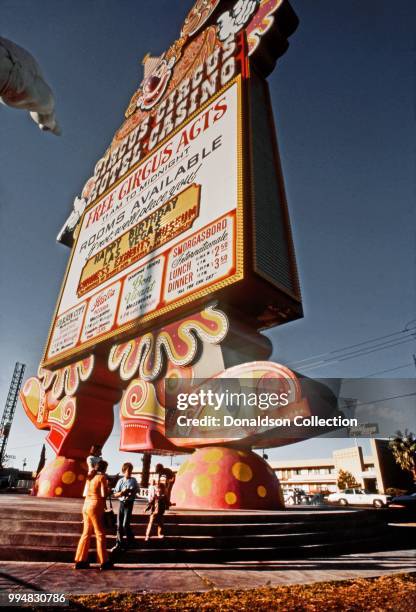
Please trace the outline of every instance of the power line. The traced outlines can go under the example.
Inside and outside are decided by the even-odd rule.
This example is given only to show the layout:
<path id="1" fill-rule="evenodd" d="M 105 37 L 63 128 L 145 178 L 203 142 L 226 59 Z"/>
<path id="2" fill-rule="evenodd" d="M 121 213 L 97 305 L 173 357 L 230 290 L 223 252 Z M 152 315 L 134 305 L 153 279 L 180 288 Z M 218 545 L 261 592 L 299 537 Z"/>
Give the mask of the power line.
<path id="1" fill-rule="evenodd" d="M 367 402 L 359 403 L 356 404 L 355 407 L 356 408 L 361 406 L 370 405 L 383 402 L 388 401 L 393 399 L 404 398 L 416 395 L 416 391 L 412 393 L 406 394 L 393 396 L 385 398 L 380 398 L 380 399 Z"/>
<path id="2" fill-rule="evenodd" d="M 370 349 L 348 354 L 337 360 L 342 361 L 350 358 L 354 358 L 356 356 L 360 356 L 369 354 L 397 346 L 403 344 L 410 342 L 414 342 L 414 339 L 405 339 L 397 342 L 383 345 L 379 345 Z"/>
<path id="3" fill-rule="evenodd" d="M 390 343 L 384 343 L 367 349 L 363 349 L 359 351 L 355 351 L 351 353 L 347 353 L 338 355 L 331 358 L 323 359 L 314 363 L 306 364 L 302 367 L 307 368 L 315 367 L 321 365 L 327 365 L 327 364 L 346 360 L 375 352 L 413 341 L 410 339 Z"/>
<path id="4" fill-rule="evenodd" d="M 378 342 L 379 340 L 383 340 L 387 338 L 391 338 L 398 335 L 405 333 L 405 334 L 410 333 L 411 329 L 416 329 L 416 326 L 408 329 L 404 329 L 390 334 L 384 335 L 371 339 L 357 343 L 332 351 L 333 352 L 337 352 L 360 346 L 362 346 L 366 344 L 370 344 L 374 342 Z M 414 338 L 414 334 L 410 334 L 413 336 Z"/>
<path id="5" fill-rule="evenodd" d="M 381 374 L 388 372 L 399 370 L 404 368 L 409 367 L 413 364 L 409 363 L 408 363 L 396 367 L 390 368 L 383 370 L 364 375 L 363 374 L 362 378 L 366 378 Z"/>
<path id="6" fill-rule="evenodd" d="M 387 338 L 392 338 L 400 335 L 404 333 L 407 334 L 411 331 L 409 330 L 400 330 L 400 331 L 385 335 L 380 336 L 361 342 L 350 345 L 344 347 L 323 353 L 318 354 L 301 360 L 295 363 L 300 363 L 321 357 L 325 357 L 327 355 L 331 355 L 350 350 L 351 349 L 368 344 L 372 344 L 381 340 L 385 340 Z M 396 340 L 388 340 L 385 342 L 392 342 Z"/>
<path id="7" fill-rule="evenodd" d="M 42 445 L 44 443 L 42 442 L 38 442 L 40 443 L 29 445 L 9 448 L 9 450 L 19 450 L 29 448 L 37 447 Z"/>
<path id="8" fill-rule="evenodd" d="M 290 365 L 293 367 L 300 366 L 305 363 L 305 367 L 311 365 L 306 363 L 317 359 L 331 356 L 332 359 L 344 356 L 337 354 L 346 352 L 350 355 L 349 351 L 358 347 L 365 347 L 354 352 L 353 350 L 351 354 L 367 349 L 371 349 L 380 346 L 380 347 L 384 346 L 389 347 L 390 343 L 394 343 L 400 339 L 395 337 L 404 334 L 412 336 L 413 339 L 416 335 L 409 332 L 416 327 L 402 330 L 385 335 L 380 336 L 361 342 L 346 346 L 341 348 L 311 356 L 307 358 L 299 360 Z M 367 345 L 374 345 L 375 342 L 379 342 L 381 340 L 385 340 L 381 344 L 373 346 L 364 346 Z M 408 337 L 408 341 L 412 340 Z M 390 340 L 386 339 L 390 338 Z"/>
<path id="9" fill-rule="evenodd" d="M 410 340 L 407 340 L 379 348 L 351 355 L 344 357 L 323 360 L 314 364 L 307 365 L 300 368 L 303 371 L 313 370 L 313 369 L 334 364 L 335 363 L 339 363 L 347 360 L 354 359 L 368 355 L 388 348 L 392 348 L 396 346 L 410 342 Z M 297 369 L 297 366 L 288 366 L 294 368 L 292 369 Z"/>
<path id="10" fill-rule="evenodd" d="M 332 354 L 332 356 L 315 362 L 309 363 L 296 362 L 288 365 L 288 367 L 295 369 L 301 369 L 302 371 L 316 368 L 351 359 L 353 359 L 391 348 L 414 341 L 413 337 L 398 341 L 380 344 L 372 347 L 370 346 L 365 349 L 348 353 L 336 355 L 334 353 L 336 352 L 327 353 L 328 356 Z M 313 360 L 312 356 L 309 360 Z"/>

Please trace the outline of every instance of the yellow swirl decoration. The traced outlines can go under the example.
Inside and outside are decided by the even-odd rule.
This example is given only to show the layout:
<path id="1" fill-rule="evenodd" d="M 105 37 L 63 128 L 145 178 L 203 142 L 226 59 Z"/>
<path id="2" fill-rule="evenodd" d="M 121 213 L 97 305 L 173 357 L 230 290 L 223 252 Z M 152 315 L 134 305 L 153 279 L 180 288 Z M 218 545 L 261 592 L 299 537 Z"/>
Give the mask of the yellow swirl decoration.
<path id="1" fill-rule="evenodd" d="M 134 379 L 127 388 L 123 395 L 120 407 L 120 414 L 121 420 L 142 419 L 146 419 L 160 424 L 164 424 L 165 411 L 162 406 L 158 402 L 153 384 L 147 382 L 140 379 Z"/>
<path id="2" fill-rule="evenodd" d="M 213 344 L 218 344 L 226 337 L 229 327 L 228 319 L 224 313 L 215 309 L 215 303 L 193 316 L 125 343 L 113 346 L 110 352 L 108 363 L 109 371 L 119 370 L 121 380 L 130 380 L 138 373 L 140 378 L 146 381 L 154 381 L 159 377 L 166 364 L 165 353 L 169 363 L 181 367 L 189 365 L 195 359 L 198 349 L 198 340 Z"/>
<path id="3" fill-rule="evenodd" d="M 40 381 L 37 377 L 30 377 L 25 383 L 22 390 L 19 395 L 22 402 L 22 404 L 27 415 L 34 425 L 39 429 L 45 428 L 46 414 L 45 416 L 46 400 L 46 395 Z"/>
<path id="4" fill-rule="evenodd" d="M 137 415 L 144 407 L 149 396 L 149 384 L 144 381 L 137 379 L 132 382 L 124 393 L 121 405 L 121 415 L 126 418 L 137 416 Z"/>
<path id="5" fill-rule="evenodd" d="M 50 424 L 54 423 L 67 430 L 70 430 L 75 420 L 76 412 L 76 399 L 72 397 L 65 396 L 59 403 L 56 408 L 49 413 L 48 417 L 48 421 Z"/>

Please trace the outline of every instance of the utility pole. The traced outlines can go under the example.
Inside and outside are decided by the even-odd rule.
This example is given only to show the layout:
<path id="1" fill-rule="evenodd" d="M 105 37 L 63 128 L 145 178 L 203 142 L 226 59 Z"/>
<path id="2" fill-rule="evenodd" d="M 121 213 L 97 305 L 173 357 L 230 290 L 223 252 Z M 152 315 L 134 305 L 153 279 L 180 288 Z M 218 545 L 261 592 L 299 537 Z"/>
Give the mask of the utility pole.
<path id="1" fill-rule="evenodd" d="M 149 479 L 151 462 L 151 458 L 152 456 L 151 452 L 143 452 L 142 459 L 142 473 L 140 486 L 146 489 L 149 485 Z"/>
<path id="2" fill-rule="evenodd" d="M 25 368 L 25 364 L 17 362 L 15 366 L 4 410 L 0 423 L 0 468 L 2 467 L 5 459 L 7 444 L 16 408 L 19 391 L 22 385 Z"/>

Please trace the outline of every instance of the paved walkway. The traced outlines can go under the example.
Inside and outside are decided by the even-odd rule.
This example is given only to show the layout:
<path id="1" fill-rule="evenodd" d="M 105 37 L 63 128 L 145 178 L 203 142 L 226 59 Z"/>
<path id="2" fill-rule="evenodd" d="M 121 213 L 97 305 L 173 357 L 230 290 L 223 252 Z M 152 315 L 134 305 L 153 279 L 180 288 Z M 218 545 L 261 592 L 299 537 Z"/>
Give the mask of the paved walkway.
<path id="1" fill-rule="evenodd" d="M 189 564 L 171 564 L 117 565 L 115 569 L 107 572 L 100 572 L 96 569 L 74 571 L 71 565 L 58 563 L 0 562 L 0 591 L 30 591 L 81 594 L 117 591 L 122 592 L 174 592 L 207 591 L 211 589 L 237 589 L 307 583 L 363 577 L 370 577 L 403 572 L 416 572 L 416 556 L 414 551 L 405 550 L 362 554 L 356 554 L 333 557 L 321 557 L 273 562 L 233 562 L 213 565 Z"/>

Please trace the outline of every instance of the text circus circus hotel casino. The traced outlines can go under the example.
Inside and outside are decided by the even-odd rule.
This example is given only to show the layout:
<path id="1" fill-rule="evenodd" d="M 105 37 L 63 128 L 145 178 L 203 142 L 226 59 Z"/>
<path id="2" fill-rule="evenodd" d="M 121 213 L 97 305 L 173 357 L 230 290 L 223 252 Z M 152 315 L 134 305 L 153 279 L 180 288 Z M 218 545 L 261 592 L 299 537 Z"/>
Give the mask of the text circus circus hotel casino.
<path id="1" fill-rule="evenodd" d="M 68 224 L 63 236 L 73 247 L 45 351 L 44 365 L 54 367 L 87 354 L 93 346 L 126 338 L 196 310 L 215 297 L 224 309 L 236 310 L 257 330 L 302 317 L 301 299 L 266 78 L 287 46 L 287 39 L 298 23 L 288 3 L 281 0 L 254 2 L 226 2 L 199 0 L 188 15 L 178 40 L 159 58 L 146 57 L 144 81 L 131 99 L 124 122 L 77 200 L 83 210 L 79 222 Z"/>

